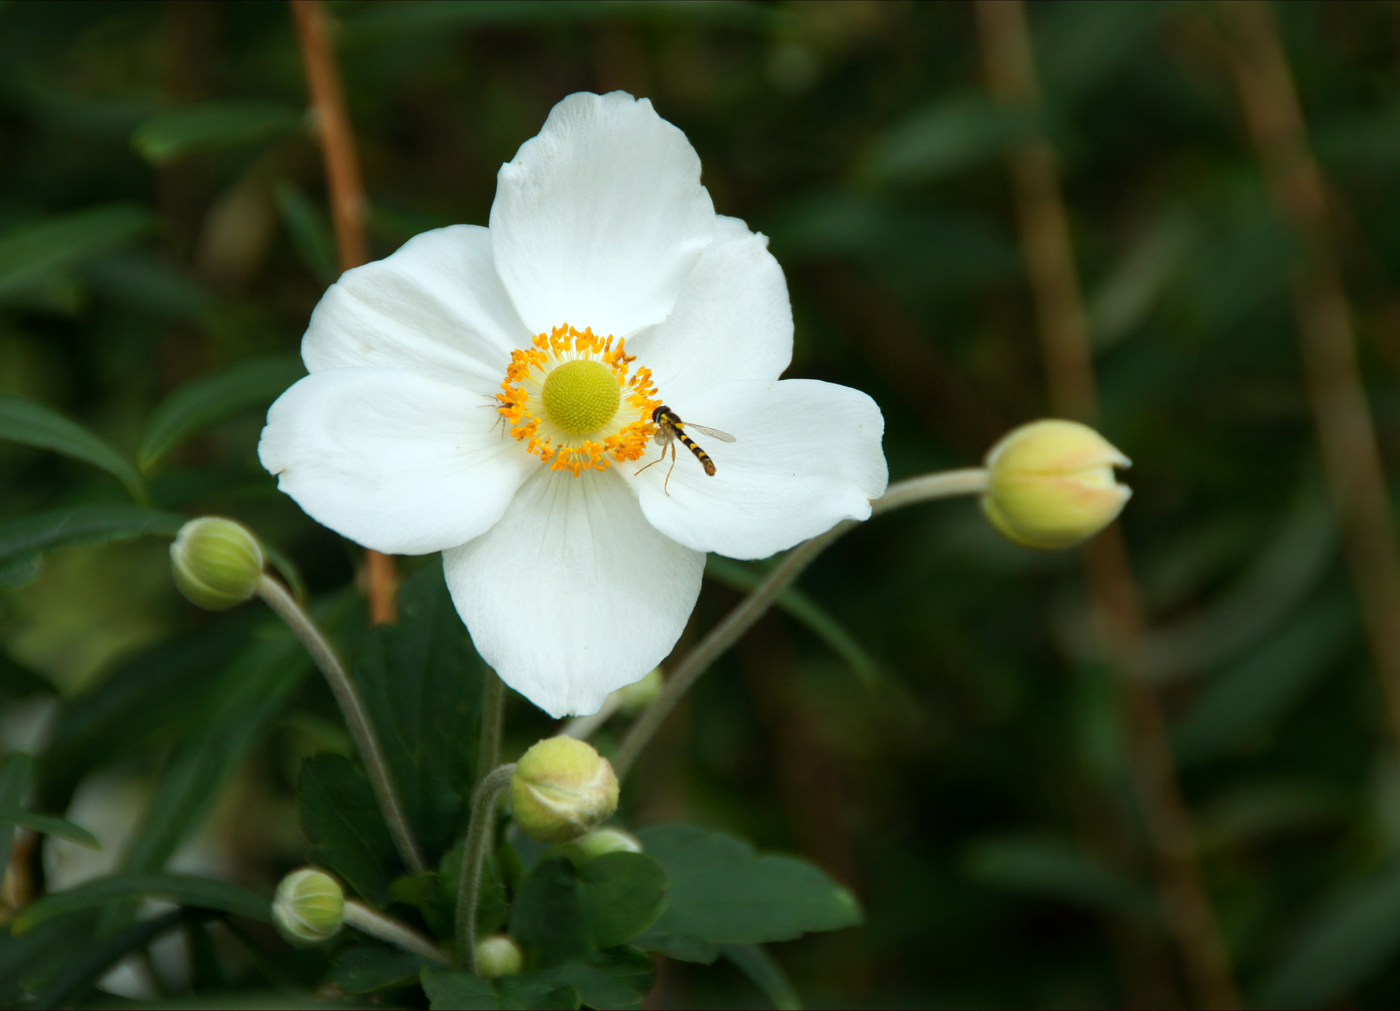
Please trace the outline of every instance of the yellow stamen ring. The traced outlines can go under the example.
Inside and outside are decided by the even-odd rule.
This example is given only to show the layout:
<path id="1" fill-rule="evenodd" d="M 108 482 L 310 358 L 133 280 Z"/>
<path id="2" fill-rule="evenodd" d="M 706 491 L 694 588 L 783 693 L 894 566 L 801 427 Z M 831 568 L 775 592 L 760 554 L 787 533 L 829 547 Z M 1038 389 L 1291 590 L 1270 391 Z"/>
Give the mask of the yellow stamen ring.
<path id="1" fill-rule="evenodd" d="M 568 470 L 577 477 L 586 470 L 605 470 L 612 463 L 639 460 L 655 431 L 650 415 L 660 402 L 648 368 L 641 367 L 629 378 L 628 372 L 635 357 L 625 354 L 624 341 L 592 334 L 591 327 L 581 332 L 566 324 L 535 336 L 530 347 L 514 351 L 497 399 L 499 413 L 508 423 L 511 436 L 555 470 Z"/>

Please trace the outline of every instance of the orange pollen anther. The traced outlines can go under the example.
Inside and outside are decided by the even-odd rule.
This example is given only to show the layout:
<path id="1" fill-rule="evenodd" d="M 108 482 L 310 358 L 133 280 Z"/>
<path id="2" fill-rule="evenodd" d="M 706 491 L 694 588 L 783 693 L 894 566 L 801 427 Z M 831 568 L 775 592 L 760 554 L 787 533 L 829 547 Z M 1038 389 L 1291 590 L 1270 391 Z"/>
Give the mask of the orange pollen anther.
<path id="1" fill-rule="evenodd" d="M 625 340 L 596 336 L 589 327 L 581 332 L 566 324 L 535 336 L 530 347 L 514 350 L 497 398 L 499 415 L 506 421 L 510 435 L 554 470 L 568 470 L 576 477 L 588 470 L 606 470 L 612 462 L 633 462 L 643 456 L 655 431 L 651 413 L 662 404 L 647 367 L 638 368 L 629 378 L 629 370 L 636 357 L 625 353 Z M 580 436 L 570 435 L 551 422 L 542 402 L 544 382 L 552 371 L 565 362 L 591 359 L 609 368 L 619 387 L 620 405 L 615 415 L 599 431 Z"/>

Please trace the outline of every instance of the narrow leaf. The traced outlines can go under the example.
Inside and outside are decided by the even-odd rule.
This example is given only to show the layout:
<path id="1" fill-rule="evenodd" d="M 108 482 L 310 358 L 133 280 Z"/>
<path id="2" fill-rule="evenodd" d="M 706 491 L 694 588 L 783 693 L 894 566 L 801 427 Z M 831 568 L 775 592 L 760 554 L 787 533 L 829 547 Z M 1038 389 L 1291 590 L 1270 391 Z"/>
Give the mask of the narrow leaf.
<path id="1" fill-rule="evenodd" d="M 32 780 L 33 758 L 21 752 L 12 752 L 6 755 L 0 767 L 0 808 L 17 809 L 24 803 Z M 15 823 L 0 821 L 0 867 L 7 867 L 13 843 Z"/>
<path id="2" fill-rule="evenodd" d="M 13 825 L 27 828 L 39 833 L 64 839 L 94 850 L 101 850 L 101 843 L 92 833 L 61 817 L 38 814 L 6 805 L 0 805 L 0 825 Z"/>
<path id="3" fill-rule="evenodd" d="M 1034 118 L 1023 111 L 1007 107 L 979 94 L 942 99 L 895 125 L 874 144 L 867 157 L 867 171 L 876 179 L 903 182 L 927 181 L 991 159 L 1030 133 L 1036 126 Z"/>
<path id="4" fill-rule="evenodd" d="M 133 238 L 149 226 L 152 217 L 144 209 L 126 205 L 112 205 L 47 219 L 21 226 L 0 237 L 0 298 L 51 279 L 57 273 L 74 267 L 94 256 Z"/>
<path id="5" fill-rule="evenodd" d="M 184 517 L 171 513 L 126 505 L 84 505 L 57 509 L 0 522 L 0 568 L 32 558 L 57 548 L 82 544 L 93 544 L 130 539 L 146 535 L 174 536 L 185 522 Z"/>
<path id="6" fill-rule="evenodd" d="M 802 1005 L 797 992 L 777 962 L 760 945 L 724 945 L 723 949 L 724 955 L 737 965 L 762 991 L 779 1011 L 801 1011 Z"/>
<path id="7" fill-rule="evenodd" d="M 338 273 L 330 228 L 323 212 L 292 184 L 285 180 L 280 180 L 274 185 L 273 193 L 284 224 L 295 248 L 304 263 L 319 280 L 328 285 L 335 280 Z"/>
<path id="8" fill-rule="evenodd" d="M 106 471 L 121 480 L 135 501 L 144 505 L 147 497 L 142 479 L 131 464 L 113 447 L 80 425 L 47 406 L 16 396 L 0 395 L 0 438 L 56 452 Z"/>
<path id="9" fill-rule="evenodd" d="M 1066 901 L 1092 908 L 1114 910 L 1147 917 L 1154 915 L 1155 903 L 1148 892 L 1111 870 L 1091 861 L 1076 846 L 1059 840 L 1016 837 L 986 839 L 970 847 L 964 862 L 966 873 L 974 880 L 996 888 Z"/>
<path id="10" fill-rule="evenodd" d="M 162 112 L 152 117 L 135 130 L 131 138 L 132 146 L 146 159 L 156 165 L 164 165 L 194 150 L 254 143 L 301 128 L 304 122 L 301 113 L 294 107 L 278 103 L 249 101 L 225 101 L 204 103 Z"/>
<path id="11" fill-rule="evenodd" d="M 169 450 L 181 440 L 222 420 L 249 409 L 266 407 L 291 385 L 307 373 L 297 356 L 257 356 L 222 371 L 190 381 L 172 392 L 151 414 L 137 454 L 137 462 L 143 471 L 150 471 Z"/>
<path id="12" fill-rule="evenodd" d="M 40 923 L 66 913 L 105 905 L 112 902 L 136 898 L 161 898 L 188 907 L 215 910 L 264 922 L 271 922 L 271 902 L 240 886 L 194 875 L 170 874 L 130 874 L 99 878 L 63 891 L 50 893 L 27 907 L 13 923 L 12 932 L 22 934 Z"/>

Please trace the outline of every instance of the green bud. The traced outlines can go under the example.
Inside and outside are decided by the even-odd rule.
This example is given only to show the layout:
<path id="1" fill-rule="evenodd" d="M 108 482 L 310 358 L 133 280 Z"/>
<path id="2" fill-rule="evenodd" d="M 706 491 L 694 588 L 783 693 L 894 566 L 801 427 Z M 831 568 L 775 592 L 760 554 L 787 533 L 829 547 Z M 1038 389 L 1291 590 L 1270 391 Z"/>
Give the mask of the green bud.
<path id="1" fill-rule="evenodd" d="M 261 547 L 253 534 L 239 523 L 224 518 L 204 517 L 186 523 L 180 530 L 171 546 L 172 570 L 176 585 L 189 600 L 206 609 L 224 610 L 253 597 L 263 573 L 264 561 Z"/>
<path id="2" fill-rule="evenodd" d="M 534 839 L 547 843 L 562 843 L 574 840 L 610 816 L 616 809 L 619 791 L 617 778 L 609 762 L 587 743 L 568 737 L 560 736 L 543 740 L 532 746 L 518 762 L 510 784 L 514 818 L 519 827 Z"/>
<path id="3" fill-rule="evenodd" d="M 982 509 L 994 526 L 1012 541 L 1032 548 L 1051 549 L 1070 547 L 1098 533 L 1118 516 L 1132 491 L 1117 482 L 1114 467 L 1130 467 L 1130 461 L 1091 427 L 1066 420 L 1042 420 L 1021 427 L 1008 434 L 991 449 L 986 460 L 990 486 L 982 499 Z"/>
<path id="4" fill-rule="evenodd" d="M 310 946 L 328 940 L 340 930 L 344 917 L 345 902 L 343 890 L 337 880 L 325 872 L 311 868 L 302 868 L 284 877 L 277 887 L 273 903 L 273 918 L 278 931 L 289 943 L 301 947 Z"/>
<path id="5" fill-rule="evenodd" d="M 569 845 L 570 857 L 577 865 L 613 852 L 625 852 L 638 853 L 642 852 L 642 845 L 635 836 L 619 828 L 607 827 L 593 830 L 583 837 Z"/>
<path id="6" fill-rule="evenodd" d="M 663 686 L 663 676 L 660 668 L 655 668 L 638 681 L 617 690 L 618 702 L 618 711 L 625 716 L 631 716 L 652 704 L 660 694 Z"/>
<path id="7" fill-rule="evenodd" d="M 512 936 L 504 933 L 499 933 L 483 939 L 477 943 L 476 950 L 477 975 L 484 979 L 489 980 L 504 976 L 519 974 L 523 970 L 524 959 L 522 949 Z"/>

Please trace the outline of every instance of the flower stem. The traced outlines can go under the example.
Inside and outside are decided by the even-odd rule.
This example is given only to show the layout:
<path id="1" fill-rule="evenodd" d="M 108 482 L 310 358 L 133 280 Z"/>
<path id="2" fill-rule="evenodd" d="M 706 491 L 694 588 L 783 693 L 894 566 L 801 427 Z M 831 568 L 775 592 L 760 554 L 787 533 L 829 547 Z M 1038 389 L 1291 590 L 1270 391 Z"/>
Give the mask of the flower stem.
<path id="1" fill-rule="evenodd" d="M 635 722 L 621 743 L 612 764 L 619 779 L 624 779 L 646 745 L 676 705 L 702 673 L 763 615 L 787 586 L 828 546 L 859 523 L 848 519 L 821 535 L 794 547 L 751 593 L 696 645 L 670 674 L 659 697 Z M 981 492 L 987 488 L 987 472 L 979 467 L 931 474 L 893 484 L 883 497 L 872 503 L 872 516 L 919 502 Z"/>
<path id="2" fill-rule="evenodd" d="M 425 937 L 399 921 L 355 900 L 346 900 L 344 907 L 344 923 L 368 935 L 396 946 L 411 953 L 421 955 L 445 964 L 449 961 L 443 951 Z"/>
<path id="3" fill-rule="evenodd" d="M 492 668 L 486 667 L 483 679 L 483 698 L 480 719 L 479 744 L 476 771 L 477 783 L 481 782 L 500 762 L 500 750 L 502 737 L 505 694 L 504 684 Z"/>
<path id="4" fill-rule="evenodd" d="M 477 908 L 479 904 L 483 867 L 492 843 L 496 802 L 502 792 L 508 789 L 516 766 L 509 764 L 498 767 L 483 778 L 476 792 L 461 865 L 456 915 L 457 961 L 476 973 Z"/>
<path id="5" fill-rule="evenodd" d="M 341 710 L 372 783 L 377 800 L 405 864 L 416 874 L 425 872 L 427 868 L 394 788 L 376 733 L 352 680 L 342 662 L 316 623 L 282 584 L 265 574 L 259 581 L 257 593 L 287 624 L 305 647 L 326 678 Z"/>

